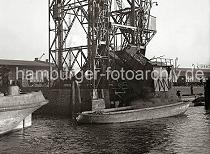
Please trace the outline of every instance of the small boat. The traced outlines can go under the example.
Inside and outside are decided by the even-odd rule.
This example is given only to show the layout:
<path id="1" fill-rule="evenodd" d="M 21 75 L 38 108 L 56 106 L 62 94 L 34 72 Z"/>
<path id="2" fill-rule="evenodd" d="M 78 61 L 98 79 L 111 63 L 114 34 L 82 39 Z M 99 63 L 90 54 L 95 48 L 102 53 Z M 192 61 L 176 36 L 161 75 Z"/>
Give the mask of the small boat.
<path id="1" fill-rule="evenodd" d="M 182 96 L 181 99 L 183 102 L 191 102 L 195 100 L 196 98 L 196 96 L 194 95 L 190 95 L 188 96 Z"/>
<path id="2" fill-rule="evenodd" d="M 201 97 L 198 97 L 194 100 L 191 102 L 195 105 L 193 106 L 205 106 L 205 100 L 204 96 L 199 96 Z"/>
<path id="3" fill-rule="evenodd" d="M 77 122 L 80 123 L 91 123 L 100 124 L 111 123 L 130 122 L 135 121 L 152 119 L 161 118 L 179 115 L 184 114 L 188 108 L 190 103 L 188 102 L 179 102 L 177 103 L 154 107 L 144 108 L 139 109 L 134 106 L 122 107 L 109 109 L 105 109 L 98 111 L 86 111 L 79 114 L 76 118 Z"/>
<path id="4" fill-rule="evenodd" d="M 24 124 L 23 125 L 25 124 L 24 120 L 31 117 L 31 114 L 36 110 L 42 106 L 48 103 L 47 99 L 46 101 L 41 91 L 38 92 L 34 92 L 26 94 L 11 95 L 5 96 L 1 96 L 0 99 L 0 134 L 3 134 L 7 132 L 11 131 L 15 129 L 22 128 L 18 125 Z"/>
<path id="5" fill-rule="evenodd" d="M 204 96 L 201 96 L 192 95 L 188 96 L 182 96 L 181 100 L 184 102 L 192 102 L 192 106 L 204 106 L 205 105 L 204 101 L 205 102 Z"/>

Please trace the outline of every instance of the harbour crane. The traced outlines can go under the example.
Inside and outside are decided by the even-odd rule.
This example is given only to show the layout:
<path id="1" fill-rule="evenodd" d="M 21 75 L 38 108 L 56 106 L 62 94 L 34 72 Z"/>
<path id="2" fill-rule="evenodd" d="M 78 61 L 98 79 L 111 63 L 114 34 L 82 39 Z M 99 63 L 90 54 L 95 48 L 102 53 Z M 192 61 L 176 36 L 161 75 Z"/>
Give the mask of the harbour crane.
<path id="1" fill-rule="evenodd" d="M 65 70 L 69 71 L 70 75 L 75 69 L 82 70 L 90 70 L 95 73 L 98 72 L 97 77 L 85 83 L 90 90 L 92 102 L 100 103 L 99 100 L 109 107 L 110 102 L 110 87 L 112 81 L 108 80 L 106 70 L 110 67 L 114 67 L 117 60 L 116 57 L 120 59 L 119 63 L 123 63 L 129 67 L 128 59 L 129 57 L 133 59 L 131 64 L 141 68 L 149 60 L 145 57 L 146 47 L 156 33 L 156 18 L 149 14 L 153 4 L 158 4 L 150 0 L 129 0 L 125 1 L 119 0 L 102 0 L 104 1 L 96 0 L 49 0 L 49 61 L 58 70 L 59 74 L 58 82 L 60 82 L 64 71 Z M 81 45 L 77 46 L 71 46 L 69 41 L 75 37 L 72 33 L 75 28 L 79 31 L 77 35 L 81 35 L 81 38 L 87 38 L 86 42 L 81 42 Z M 113 5 L 119 6 L 114 8 Z"/>

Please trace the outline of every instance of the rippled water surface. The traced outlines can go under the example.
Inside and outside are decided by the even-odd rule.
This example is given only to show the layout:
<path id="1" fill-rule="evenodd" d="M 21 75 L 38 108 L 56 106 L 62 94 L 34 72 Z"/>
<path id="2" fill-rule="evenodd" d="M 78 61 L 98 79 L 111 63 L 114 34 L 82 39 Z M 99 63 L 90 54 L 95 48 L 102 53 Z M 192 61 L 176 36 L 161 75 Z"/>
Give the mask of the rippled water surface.
<path id="1" fill-rule="evenodd" d="M 205 154 L 210 154 L 210 115 L 206 113 L 203 107 L 191 107 L 184 116 L 175 117 L 145 121 L 127 123 L 103 125 L 86 125 L 74 127 L 72 123 L 69 119 L 38 117 L 33 120 L 33 126 L 23 131 L 14 132 L 0 137 L 0 153 L 155 153 L 187 153 L 196 154 L 200 153 Z"/>

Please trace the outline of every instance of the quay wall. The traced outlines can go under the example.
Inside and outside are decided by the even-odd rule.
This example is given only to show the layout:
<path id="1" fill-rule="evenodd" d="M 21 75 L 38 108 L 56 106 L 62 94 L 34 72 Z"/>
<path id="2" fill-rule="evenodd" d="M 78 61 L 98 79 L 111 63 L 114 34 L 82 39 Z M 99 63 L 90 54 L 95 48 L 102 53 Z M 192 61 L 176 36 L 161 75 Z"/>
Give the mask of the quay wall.
<path id="1" fill-rule="evenodd" d="M 176 90 L 180 90 L 181 91 L 181 95 L 191 95 L 191 87 L 187 86 L 174 86 L 173 88 Z M 204 87 L 202 86 L 194 86 L 193 89 L 193 94 L 197 95 L 200 94 L 204 94 Z"/>
<path id="2" fill-rule="evenodd" d="M 38 91 L 41 90 L 45 98 L 45 99 L 49 100 L 49 103 L 45 105 L 36 111 L 35 114 L 47 115 L 52 116 L 71 116 L 72 108 L 72 104 L 70 99 L 71 97 L 71 93 L 70 89 L 54 89 L 35 87 L 32 87 L 28 88 L 23 88 L 23 91 L 26 92 Z"/>
<path id="3" fill-rule="evenodd" d="M 33 113 L 39 115 L 55 116 L 59 116 L 63 117 L 68 116 L 72 117 L 72 105 L 71 94 L 71 90 L 69 89 L 54 89 L 35 87 L 29 87 L 27 88 L 23 88 L 22 91 L 25 92 L 30 92 L 37 91 L 41 90 L 45 98 L 45 99 L 49 100 L 49 103 L 45 105 Z M 91 106 L 90 100 L 90 96 L 88 96 L 88 91 L 86 90 L 81 90 L 82 95 L 81 101 L 82 99 L 81 109 L 82 111 L 89 110 L 90 110 Z"/>

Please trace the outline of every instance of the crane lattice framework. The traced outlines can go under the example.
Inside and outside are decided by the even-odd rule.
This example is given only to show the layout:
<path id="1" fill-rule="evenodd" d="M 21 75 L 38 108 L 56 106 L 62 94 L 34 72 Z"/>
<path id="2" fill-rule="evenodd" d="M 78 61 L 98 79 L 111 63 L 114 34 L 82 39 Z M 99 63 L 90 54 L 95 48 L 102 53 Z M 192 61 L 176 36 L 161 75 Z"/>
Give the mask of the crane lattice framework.
<path id="1" fill-rule="evenodd" d="M 153 3 L 152 0 L 126 0 L 123 8 L 122 0 L 49 0 L 49 61 L 54 64 L 58 71 L 60 76 L 64 71 L 71 72 L 76 69 L 81 70 L 85 67 L 94 71 L 98 70 L 102 75 L 109 64 L 109 52 L 116 50 L 123 50 L 129 43 L 137 46 L 141 49 L 143 54 L 145 54 L 146 46 L 155 34 L 156 32 L 155 26 L 151 26 L 151 23 L 155 24 L 155 17 L 151 16 L 150 12 Z M 100 76 L 97 80 L 93 80 L 91 83 L 93 89 L 97 89 L 102 84 L 108 84 L 104 81 L 105 76 Z M 76 36 L 77 39 L 80 34 L 85 34 L 80 38 L 84 38 L 87 40 L 76 46 L 72 45 L 71 42 Z M 77 36 L 70 33 L 75 30 L 75 27 L 80 29 Z"/>
<path id="2" fill-rule="evenodd" d="M 131 44 L 137 46 L 141 49 L 141 53 L 145 55 L 146 47 L 150 41 L 156 33 L 156 19 L 155 17 L 150 15 L 151 9 L 153 4 L 157 4 L 157 2 L 152 2 L 152 0 L 127 0 L 127 6 L 126 3 L 124 9 L 122 6 L 122 2 L 121 0 L 117 0 L 118 9 L 115 10 L 111 12 L 111 19 L 113 22 L 113 29 L 112 33 L 111 40 L 116 48 L 113 49 L 116 50 L 122 50 L 129 44 Z"/>

